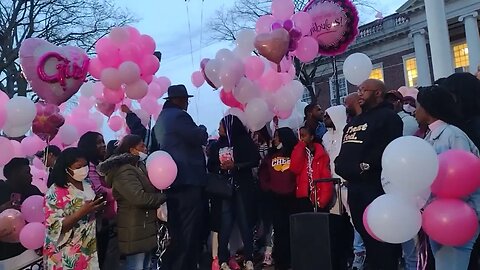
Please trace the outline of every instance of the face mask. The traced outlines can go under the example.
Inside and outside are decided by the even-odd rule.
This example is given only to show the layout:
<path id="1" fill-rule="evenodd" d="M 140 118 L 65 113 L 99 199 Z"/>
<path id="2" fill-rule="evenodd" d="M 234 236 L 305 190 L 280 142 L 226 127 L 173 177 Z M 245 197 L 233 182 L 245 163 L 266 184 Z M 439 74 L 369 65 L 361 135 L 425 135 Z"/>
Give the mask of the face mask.
<path id="1" fill-rule="evenodd" d="M 279 150 L 283 148 L 283 144 L 281 142 L 277 145 L 276 149 L 277 147 L 277 150 Z"/>
<path id="2" fill-rule="evenodd" d="M 403 106 L 403 110 L 408 113 L 414 113 L 416 110 L 417 109 L 409 104 L 404 104 Z"/>
<path id="3" fill-rule="evenodd" d="M 83 181 L 88 175 L 89 170 L 88 166 L 86 166 L 75 170 L 71 170 L 73 171 L 73 174 L 70 174 L 68 170 L 67 171 L 68 174 L 75 180 L 79 182 Z"/>
<path id="4" fill-rule="evenodd" d="M 145 161 L 147 159 L 148 155 L 142 152 L 140 152 L 138 153 L 139 157 L 140 162 L 141 161 Z"/>

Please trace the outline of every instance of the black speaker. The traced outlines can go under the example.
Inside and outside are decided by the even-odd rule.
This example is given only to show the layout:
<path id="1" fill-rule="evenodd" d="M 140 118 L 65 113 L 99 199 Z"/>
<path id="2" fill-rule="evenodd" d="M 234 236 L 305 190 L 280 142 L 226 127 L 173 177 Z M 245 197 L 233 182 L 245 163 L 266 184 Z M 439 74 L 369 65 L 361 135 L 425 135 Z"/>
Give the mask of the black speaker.
<path id="1" fill-rule="evenodd" d="M 352 253 L 353 233 L 353 229 L 349 221 L 348 216 L 343 216 L 325 213 L 301 213 L 290 216 L 291 254 L 292 270 L 340 270 L 347 269 L 348 255 Z"/>

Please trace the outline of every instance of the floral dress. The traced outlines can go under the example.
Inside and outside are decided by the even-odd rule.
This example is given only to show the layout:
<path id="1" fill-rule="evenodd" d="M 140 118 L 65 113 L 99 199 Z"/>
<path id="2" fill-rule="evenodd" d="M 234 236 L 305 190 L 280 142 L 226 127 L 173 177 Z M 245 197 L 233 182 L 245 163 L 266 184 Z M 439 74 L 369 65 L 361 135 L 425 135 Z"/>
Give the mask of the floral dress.
<path id="1" fill-rule="evenodd" d="M 83 191 L 78 189 L 71 184 L 66 188 L 57 187 L 56 185 L 52 185 L 45 195 L 46 235 L 44 246 L 44 252 L 45 268 L 51 270 L 88 270 L 99 269 L 98 263 L 96 241 L 96 223 L 95 214 L 90 214 L 84 217 L 69 231 L 63 234 L 61 232 L 63 219 L 79 210 L 85 202 L 95 199 L 95 194 L 89 181 L 85 180 L 83 183 Z"/>

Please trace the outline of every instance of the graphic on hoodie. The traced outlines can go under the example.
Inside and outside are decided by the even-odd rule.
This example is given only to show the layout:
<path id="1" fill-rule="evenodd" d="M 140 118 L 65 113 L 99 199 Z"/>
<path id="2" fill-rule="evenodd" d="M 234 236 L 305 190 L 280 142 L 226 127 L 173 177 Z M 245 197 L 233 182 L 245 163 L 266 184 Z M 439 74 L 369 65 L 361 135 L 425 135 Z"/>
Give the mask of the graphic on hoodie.
<path id="1" fill-rule="evenodd" d="M 368 124 L 367 123 L 360 125 L 356 126 L 352 126 L 347 129 L 344 136 L 343 143 L 352 143 L 363 144 L 364 141 L 358 138 L 358 134 L 356 133 L 361 133 L 367 130 L 368 128 Z"/>
<path id="2" fill-rule="evenodd" d="M 272 159 L 272 167 L 275 171 L 280 172 L 284 172 L 290 168 L 290 158 L 284 157 L 277 157 Z"/>

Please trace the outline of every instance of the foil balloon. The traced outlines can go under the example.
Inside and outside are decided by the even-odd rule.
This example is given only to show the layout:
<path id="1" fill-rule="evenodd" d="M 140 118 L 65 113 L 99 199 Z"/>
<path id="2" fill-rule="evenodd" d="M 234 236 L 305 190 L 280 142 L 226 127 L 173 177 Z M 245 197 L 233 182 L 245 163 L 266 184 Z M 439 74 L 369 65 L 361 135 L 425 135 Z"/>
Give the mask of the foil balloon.
<path id="1" fill-rule="evenodd" d="M 40 102 L 36 104 L 37 113 L 32 125 L 32 132 L 45 141 L 49 141 L 53 139 L 57 134 L 60 128 L 65 122 L 64 117 L 60 114 L 60 110 L 58 106 L 53 104 L 47 104 Z"/>
<path id="2" fill-rule="evenodd" d="M 267 59 L 274 63 L 279 64 L 289 50 L 290 40 L 289 32 L 283 28 L 278 28 L 269 33 L 265 33 L 257 35 L 254 43 L 257 50 L 259 54 L 263 56 Z"/>
<path id="3" fill-rule="evenodd" d="M 67 100 L 76 93 L 84 82 L 88 71 L 89 63 L 89 59 L 84 50 L 72 46 L 58 47 L 44 40 L 37 38 L 29 38 L 22 42 L 19 53 L 20 62 L 24 75 L 38 96 L 48 103 L 59 105 Z"/>
<path id="4" fill-rule="evenodd" d="M 355 39 L 358 34 L 358 25 L 359 21 L 358 12 L 351 0 L 311 0 L 303 10 L 312 16 L 312 25 L 310 31 L 310 35 L 317 40 L 319 47 L 319 54 L 326 55 L 332 56 L 340 54 L 346 51 L 348 47 Z"/>
<path id="5" fill-rule="evenodd" d="M 203 60 L 202 58 L 200 65 L 202 74 L 205 79 L 205 80 L 210 86 L 216 90 L 218 89 L 213 83 L 207 76 L 205 72 L 205 68 L 208 63 L 211 60 L 208 58 L 204 58 Z"/>

